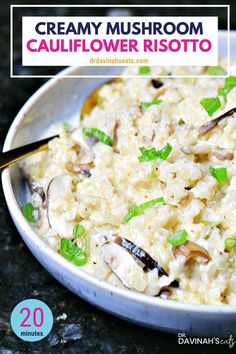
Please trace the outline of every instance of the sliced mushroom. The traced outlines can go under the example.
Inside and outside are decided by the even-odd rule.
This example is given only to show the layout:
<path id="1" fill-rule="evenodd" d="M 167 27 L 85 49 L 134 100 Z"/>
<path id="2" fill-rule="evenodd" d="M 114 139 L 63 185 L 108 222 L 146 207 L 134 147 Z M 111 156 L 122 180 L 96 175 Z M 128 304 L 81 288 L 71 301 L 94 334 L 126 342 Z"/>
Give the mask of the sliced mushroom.
<path id="1" fill-rule="evenodd" d="M 117 153 L 119 153 L 120 152 L 117 145 L 118 145 L 118 131 L 120 127 L 120 122 L 121 121 L 117 120 L 114 127 L 113 140 L 113 151 Z"/>
<path id="2" fill-rule="evenodd" d="M 167 274 L 164 270 L 158 263 L 158 262 L 153 259 L 149 254 L 142 249 L 137 246 L 129 240 L 118 236 L 116 236 L 114 242 L 126 249 L 138 262 L 144 271 L 145 273 L 149 270 L 157 269 L 158 271 L 159 276 L 167 275 Z"/>
<path id="3" fill-rule="evenodd" d="M 209 154 L 211 151 L 211 146 L 208 144 L 194 144 L 196 145 L 189 146 L 185 146 L 181 148 L 181 151 L 185 154 L 189 155 L 194 154 L 198 155 L 205 154 Z"/>
<path id="4" fill-rule="evenodd" d="M 202 258 L 205 260 L 204 263 L 208 263 L 209 262 L 211 258 L 209 254 L 206 249 L 194 242 L 190 241 L 186 241 L 185 243 L 177 247 L 174 247 L 172 251 L 174 256 L 177 257 L 178 255 L 186 257 L 185 258 L 185 263 L 187 263 L 189 261 L 198 257 Z"/>
<path id="5" fill-rule="evenodd" d="M 211 120 L 207 122 L 201 126 L 200 125 L 199 132 L 202 136 L 203 135 L 205 134 L 216 126 L 217 126 L 219 122 L 226 118 L 232 116 L 235 112 L 236 114 L 236 107 L 226 112 L 220 116 Z"/>
<path id="6" fill-rule="evenodd" d="M 135 260 L 142 268 L 144 272 L 148 272 L 148 271 L 156 269 L 158 272 L 159 277 L 164 276 L 168 276 L 168 275 L 164 269 L 159 265 L 157 261 L 152 258 L 147 252 L 137 246 L 129 240 L 118 236 L 116 236 L 114 242 L 126 249 L 132 256 Z M 178 287 L 179 285 L 178 281 L 174 280 L 170 285 L 174 287 Z"/>
<path id="7" fill-rule="evenodd" d="M 220 160 L 224 161 L 225 160 L 232 160 L 234 158 L 234 154 L 233 153 L 226 150 L 220 149 L 213 151 L 213 155 Z"/>
<path id="8" fill-rule="evenodd" d="M 160 297 L 164 299 L 170 299 L 170 298 L 172 294 L 172 290 L 168 287 L 163 287 L 160 292 L 159 294 L 159 298 Z"/>
<path id="9" fill-rule="evenodd" d="M 232 160 L 234 155 L 233 154 L 233 153 L 223 149 L 217 149 L 213 150 L 213 148 L 208 144 L 194 144 L 196 145 L 189 146 L 185 146 L 181 148 L 181 150 L 184 154 L 189 155 L 193 155 L 191 154 L 198 155 L 202 155 L 211 154 L 221 160 Z"/>
<path id="10" fill-rule="evenodd" d="M 153 129 L 153 133 L 151 138 L 151 142 L 153 142 L 155 138 L 156 134 L 156 133 Z"/>
<path id="11" fill-rule="evenodd" d="M 36 193 L 39 195 L 42 201 L 43 205 L 45 205 L 46 201 L 46 196 L 44 191 L 42 187 L 39 186 L 32 176 L 27 176 L 27 180 L 31 194 Z"/>
<path id="12" fill-rule="evenodd" d="M 66 167 L 69 172 L 77 174 L 78 173 L 82 174 L 88 177 L 92 176 L 91 175 L 90 170 L 94 168 L 95 166 L 93 162 L 93 161 L 90 162 L 81 164 L 75 163 L 67 163 Z"/>
<path id="13" fill-rule="evenodd" d="M 50 227 L 58 232 L 59 235 L 70 238 L 73 233 L 73 229 L 75 222 L 71 220 L 72 221 L 66 220 L 63 216 L 63 211 L 55 209 L 55 205 L 60 197 L 63 201 L 63 199 L 67 199 L 69 194 L 73 199 L 72 186 L 73 176 L 66 174 L 61 174 L 61 175 L 54 177 L 50 182 L 47 189 L 47 199 L 48 203 L 47 212 L 47 216 Z M 63 209 L 63 204 L 62 207 Z"/>
<path id="14" fill-rule="evenodd" d="M 145 293 L 151 296 L 158 296 L 163 287 L 167 287 L 172 285 L 173 281 L 170 285 L 170 280 L 167 275 L 160 278 L 158 273 L 158 269 L 156 268 L 148 272 L 144 272 L 143 266 L 144 266 L 142 262 L 137 262 L 138 258 L 134 257 L 133 254 L 129 253 L 127 249 L 114 242 L 109 241 L 102 246 L 102 255 L 104 260 L 108 265 L 114 274 L 122 281 L 123 285 L 130 289 Z"/>
<path id="15" fill-rule="evenodd" d="M 143 268 L 131 254 L 124 248 L 115 242 L 109 241 L 102 246 L 102 256 L 104 260 L 110 268 L 113 273 L 118 277 L 125 287 L 129 288 L 129 289 L 144 293 L 151 296 L 157 296 L 160 292 L 162 288 L 168 286 L 170 282 L 169 278 L 167 276 L 159 277 L 157 269 L 153 269 L 152 271 L 148 272 L 144 272 Z"/>
<path id="16" fill-rule="evenodd" d="M 117 244 L 113 242 L 106 242 L 102 247 L 102 255 L 104 260 L 110 268 L 117 276 L 127 288 L 141 292 L 145 290 L 147 286 L 147 280 L 145 274 L 142 269 L 125 249 L 121 247 Z"/>

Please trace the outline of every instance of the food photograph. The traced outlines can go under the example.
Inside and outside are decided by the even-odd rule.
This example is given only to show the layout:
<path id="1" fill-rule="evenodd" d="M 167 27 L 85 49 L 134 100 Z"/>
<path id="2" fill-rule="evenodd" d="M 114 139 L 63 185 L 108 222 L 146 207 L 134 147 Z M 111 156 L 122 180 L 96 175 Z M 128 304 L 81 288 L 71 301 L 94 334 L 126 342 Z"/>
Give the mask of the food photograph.
<path id="1" fill-rule="evenodd" d="M 2 25 L 1 34 L 1 148 L 0 162 L 2 183 L 1 206 L 2 254 L 0 260 L 0 353 L 110 353 L 114 354 L 177 353 L 222 353 L 234 351 L 236 347 L 236 63 L 236 7 L 234 3 L 220 4 L 174 3 L 169 2 L 144 4 L 132 1 L 100 4 L 95 1 L 88 3 L 15 2 L 2 1 Z M 72 47 L 63 50 L 70 59 L 67 66 L 63 55 L 57 60 L 54 38 L 64 38 L 76 29 L 71 24 L 55 26 L 53 20 L 77 17 L 92 18 L 97 44 L 100 26 L 107 21 L 122 21 L 117 38 L 139 34 L 127 49 L 125 45 L 114 54 L 114 65 L 94 64 L 86 45 L 75 66 Z M 160 58 L 134 65 L 137 53 L 131 53 L 128 65 L 120 65 L 120 53 L 137 50 L 142 37 L 147 46 L 146 28 L 135 21 L 125 34 L 125 17 L 146 20 L 160 18 L 169 19 L 168 27 L 155 24 L 152 35 L 176 34 L 177 49 L 160 41 L 158 47 L 148 46 L 150 58 L 159 52 Z M 178 39 L 184 26 L 183 16 L 204 25 L 188 29 L 204 35 L 203 28 L 209 23 L 208 49 L 201 44 L 192 47 L 191 57 L 187 45 L 181 50 Z M 26 18 L 37 22 L 35 35 L 25 26 Z M 44 34 L 52 37 L 49 48 L 41 39 Z M 181 18 L 181 26 L 175 26 L 176 18 Z M 91 35 L 89 27 L 83 27 L 84 33 Z M 101 19 L 100 25 L 95 26 L 95 19 Z M 173 33 L 166 32 L 172 25 Z"/>

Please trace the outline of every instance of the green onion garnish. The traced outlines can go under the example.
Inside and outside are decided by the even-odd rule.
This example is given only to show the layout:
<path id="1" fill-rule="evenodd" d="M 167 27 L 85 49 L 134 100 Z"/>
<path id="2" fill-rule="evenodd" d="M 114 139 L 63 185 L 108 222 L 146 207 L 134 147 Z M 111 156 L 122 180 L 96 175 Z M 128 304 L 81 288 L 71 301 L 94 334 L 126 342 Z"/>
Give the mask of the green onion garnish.
<path id="1" fill-rule="evenodd" d="M 218 89 L 218 93 L 220 96 L 224 96 L 226 98 L 228 94 L 232 89 L 233 88 L 225 86 L 223 87 Z"/>
<path id="2" fill-rule="evenodd" d="M 148 66 L 142 66 L 144 67 L 139 67 L 139 74 L 147 74 L 151 72 L 151 68 Z"/>
<path id="3" fill-rule="evenodd" d="M 159 158 L 163 160 L 166 160 L 170 154 L 172 150 L 172 147 L 168 142 L 167 145 L 162 148 L 161 150 L 157 150 L 153 147 L 154 148 L 147 149 L 143 147 L 139 148 L 140 151 L 142 155 L 138 157 L 139 162 L 152 161 L 156 160 Z"/>
<path id="4" fill-rule="evenodd" d="M 25 217 L 27 221 L 31 223 L 35 223 L 36 222 L 33 215 L 34 209 L 33 204 L 29 202 L 24 205 L 22 209 L 24 217 Z"/>
<path id="5" fill-rule="evenodd" d="M 225 239 L 225 247 L 228 249 L 233 249 L 236 253 L 236 237 L 232 237 L 234 238 L 229 238 Z"/>
<path id="6" fill-rule="evenodd" d="M 73 263 L 78 266 L 81 266 L 85 264 L 87 260 L 87 256 L 85 252 L 75 244 L 71 241 L 63 238 L 61 241 L 61 245 L 60 249 L 62 256 Z"/>
<path id="7" fill-rule="evenodd" d="M 216 179 L 219 184 L 223 184 L 229 181 L 228 180 L 227 168 L 223 167 L 215 168 L 213 166 L 209 166 L 209 170 L 212 176 Z"/>
<path id="8" fill-rule="evenodd" d="M 154 148 L 147 149 L 144 147 L 139 148 L 139 149 L 142 155 L 138 157 L 139 162 L 152 161 L 157 160 L 159 156 L 159 152 L 153 147 Z"/>
<path id="9" fill-rule="evenodd" d="M 236 78 L 235 76 L 231 76 L 226 78 L 225 77 L 224 87 L 218 89 L 218 94 L 225 97 L 225 99 L 227 95 L 236 85 Z"/>
<path id="10" fill-rule="evenodd" d="M 80 237 L 82 240 L 83 245 L 82 248 L 83 251 L 86 251 L 86 240 L 84 236 L 85 232 L 85 230 L 83 226 L 79 224 L 76 224 L 73 229 L 74 240 L 72 241 L 74 242 Z"/>
<path id="11" fill-rule="evenodd" d="M 219 66 L 211 66 L 213 67 L 209 67 L 208 72 L 208 74 L 214 76 L 223 75 L 227 75 L 227 72 L 223 67 Z"/>
<path id="12" fill-rule="evenodd" d="M 179 230 L 173 233 L 168 236 L 167 241 L 174 247 L 180 246 L 181 245 L 186 242 L 188 235 L 188 234 L 186 230 Z"/>
<path id="13" fill-rule="evenodd" d="M 211 116 L 221 107 L 221 103 L 219 98 L 218 97 L 215 97 L 211 98 L 205 98 L 200 101 L 200 103 L 204 109 L 205 109 L 209 116 Z"/>
<path id="14" fill-rule="evenodd" d="M 139 205 L 135 205 L 129 208 L 128 210 L 128 214 L 125 216 L 124 220 L 127 224 L 133 217 L 135 217 L 141 214 L 148 208 L 150 208 L 156 205 L 156 204 L 165 203 L 164 198 L 162 197 L 159 198 L 151 200 Z"/>
<path id="15" fill-rule="evenodd" d="M 61 240 L 61 244 L 60 251 L 62 256 L 73 263 L 78 266 L 82 266 L 83 265 L 87 262 L 86 241 L 86 240 L 84 236 L 85 230 L 83 226 L 78 224 L 74 226 L 73 232 L 74 240 L 72 241 L 64 238 Z M 82 248 L 78 247 L 75 243 L 79 236 L 82 240 Z"/>
<path id="16" fill-rule="evenodd" d="M 153 105 L 158 105 L 163 101 L 159 99 L 157 100 L 152 101 L 148 102 L 141 102 L 141 108 L 147 108 Z"/>
<path id="17" fill-rule="evenodd" d="M 69 122 L 64 122 L 63 125 L 63 127 L 66 133 L 67 131 L 67 133 L 71 132 L 72 128 L 71 124 L 67 123 Z"/>
<path id="18" fill-rule="evenodd" d="M 113 146 L 112 145 L 112 139 L 106 134 L 102 131 L 96 128 L 92 128 L 84 127 L 82 130 L 83 134 L 87 135 L 88 136 L 92 137 L 98 140 L 107 145 Z"/>
<path id="19" fill-rule="evenodd" d="M 228 86 L 235 87 L 236 85 L 236 77 L 234 76 L 230 76 L 226 78 L 225 79 L 225 85 Z"/>
<path id="20" fill-rule="evenodd" d="M 166 146 L 165 146 L 160 150 L 159 151 L 159 158 L 163 160 L 166 160 L 170 154 L 172 150 L 172 147 L 168 142 Z"/>

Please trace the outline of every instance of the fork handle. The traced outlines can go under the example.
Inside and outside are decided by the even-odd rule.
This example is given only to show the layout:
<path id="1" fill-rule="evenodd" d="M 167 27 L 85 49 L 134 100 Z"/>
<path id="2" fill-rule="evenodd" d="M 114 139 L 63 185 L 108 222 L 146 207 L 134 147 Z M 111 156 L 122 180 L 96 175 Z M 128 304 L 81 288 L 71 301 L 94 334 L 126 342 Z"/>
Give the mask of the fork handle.
<path id="1" fill-rule="evenodd" d="M 0 154 L 0 169 L 5 167 L 13 163 L 22 159 L 38 152 L 43 151 L 48 149 L 48 142 L 53 139 L 60 136 L 56 135 L 45 139 L 28 144 L 8 151 Z"/>

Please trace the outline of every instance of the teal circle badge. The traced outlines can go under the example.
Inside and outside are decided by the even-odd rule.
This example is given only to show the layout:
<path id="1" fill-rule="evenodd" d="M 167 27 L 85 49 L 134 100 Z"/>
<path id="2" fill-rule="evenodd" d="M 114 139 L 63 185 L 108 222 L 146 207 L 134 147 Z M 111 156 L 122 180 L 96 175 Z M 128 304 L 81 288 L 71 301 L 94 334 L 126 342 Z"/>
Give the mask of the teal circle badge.
<path id="1" fill-rule="evenodd" d="M 48 306 L 42 301 L 35 299 L 28 299 L 23 301 L 22 301 L 16 305 L 12 312 L 10 321 L 12 329 L 17 336 L 23 340 L 31 342 L 38 341 L 42 339 L 48 335 L 52 328 L 53 324 L 53 317 L 52 312 Z"/>

